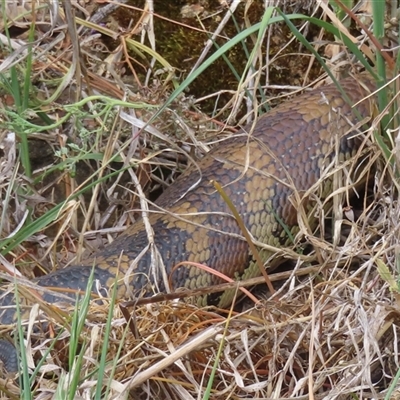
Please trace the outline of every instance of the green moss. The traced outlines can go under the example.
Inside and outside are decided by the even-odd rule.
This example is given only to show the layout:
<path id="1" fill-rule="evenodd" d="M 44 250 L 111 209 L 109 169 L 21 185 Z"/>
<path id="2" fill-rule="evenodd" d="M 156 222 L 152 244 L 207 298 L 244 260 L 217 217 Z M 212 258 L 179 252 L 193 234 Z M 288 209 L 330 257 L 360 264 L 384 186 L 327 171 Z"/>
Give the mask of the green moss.
<path id="1" fill-rule="evenodd" d="M 226 12 L 218 0 L 202 1 L 173 1 L 155 0 L 154 5 L 156 14 L 154 24 L 156 43 L 156 51 L 170 63 L 176 70 L 176 74 L 182 81 L 193 67 L 201 54 L 207 41 L 219 25 Z M 298 42 L 294 42 L 282 52 L 277 62 L 269 68 L 268 82 L 275 85 L 297 85 L 302 83 L 302 77 L 308 66 L 309 58 L 300 56 L 301 51 Z M 239 82 L 225 60 L 220 58 L 195 81 L 191 85 L 189 94 L 197 98 L 225 90 L 235 90 Z M 216 45 L 221 46 L 249 24 L 254 24 L 260 21 L 265 10 L 262 2 L 253 2 L 247 10 L 243 1 L 235 13 L 216 40 Z M 269 45 L 270 58 L 283 48 L 290 39 L 290 30 L 283 24 L 273 27 L 273 37 Z M 230 50 L 226 55 L 237 74 L 241 76 L 247 62 L 247 55 L 242 43 Z M 222 93 L 218 98 L 217 107 L 215 103 L 217 98 L 213 97 L 202 103 L 203 111 L 210 112 L 220 108 L 231 98 L 231 94 Z M 129 15 L 124 7 L 115 16 L 122 29 L 132 18 L 135 24 L 142 14 L 136 10 Z M 194 5 L 196 10 L 203 8 L 203 12 L 199 16 L 201 22 L 195 17 L 185 19 L 182 15 L 182 7 L 189 7 Z M 246 41 L 247 52 L 251 51 L 256 38 Z M 131 1 L 132 5 L 139 7 L 143 6 L 143 2 Z M 147 70 L 137 71 L 139 76 L 147 74 Z M 207 56 L 209 56 L 217 49 L 214 45 Z M 161 65 L 155 65 L 155 69 L 159 69 Z M 308 35 L 312 36 L 313 32 L 309 31 Z M 144 68 L 150 68 L 149 64 Z"/>

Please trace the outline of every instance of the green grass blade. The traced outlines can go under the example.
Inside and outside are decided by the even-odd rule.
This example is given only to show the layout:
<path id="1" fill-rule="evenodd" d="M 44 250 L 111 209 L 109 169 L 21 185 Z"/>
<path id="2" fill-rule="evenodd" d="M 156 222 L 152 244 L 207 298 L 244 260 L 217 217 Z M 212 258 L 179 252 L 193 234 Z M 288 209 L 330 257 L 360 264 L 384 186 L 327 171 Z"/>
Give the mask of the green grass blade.
<path id="1" fill-rule="evenodd" d="M 100 400 L 102 397 L 103 385 L 103 381 L 106 375 L 105 372 L 108 350 L 111 327 L 112 320 L 113 316 L 113 312 L 116 300 L 117 294 L 117 276 L 116 276 L 111 299 L 107 320 L 104 332 L 104 337 L 99 365 L 98 374 L 98 383 L 96 388 L 95 397 L 96 400 Z M 110 389 L 110 385 L 108 385 L 104 399 L 107 398 L 108 393 Z M 114 364 L 115 369 L 118 357 L 115 357 Z M 112 372 L 111 377 L 114 375 Z"/>
<path id="2" fill-rule="evenodd" d="M 19 351 L 21 358 L 20 377 L 19 375 L 20 385 L 21 389 L 22 387 L 21 399 L 28 400 L 32 400 L 31 394 L 29 373 L 28 364 L 24 342 L 24 337 L 25 337 L 22 324 L 21 312 L 20 303 L 19 293 L 17 287 L 17 283 L 14 281 L 15 289 L 16 312 L 17 318 L 17 335 L 19 346 Z"/>

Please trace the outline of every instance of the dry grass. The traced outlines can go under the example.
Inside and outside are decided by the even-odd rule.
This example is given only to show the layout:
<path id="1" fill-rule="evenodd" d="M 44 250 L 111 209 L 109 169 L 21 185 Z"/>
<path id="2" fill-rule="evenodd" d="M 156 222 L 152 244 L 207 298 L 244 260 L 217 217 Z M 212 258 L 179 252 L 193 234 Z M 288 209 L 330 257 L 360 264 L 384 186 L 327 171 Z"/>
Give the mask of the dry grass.
<path id="1" fill-rule="evenodd" d="M 358 204 L 355 217 L 339 208 L 345 194 L 334 191 L 333 210 L 337 222 L 331 230 L 331 241 L 326 238 L 323 218 L 318 232 L 308 231 L 304 223 L 298 236 L 312 244 L 313 252 L 296 255 L 295 266 L 288 271 L 269 275 L 272 281 L 279 281 L 277 293 L 268 299 L 258 293 L 260 304 L 243 310 L 200 309 L 183 302 L 154 302 L 132 306 L 105 298 L 103 305 L 91 304 L 84 327 L 79 334 L 78 353 L 83 356 L 82 364 L 72 363 L 67 346 L 72 342 L 70 329 L 60 331 L 59 310 L 54 305 L 46 308 L 51 316 L 46 336 L 28 328 L 26 350 L 29 367 L 33 370 L 42 356 L 46 358 L 31 386 L 34 399 L 69 398 L 101 398 L 94 394 L 101 378 L 100 395 L 110 399 L 134 398 L 197 399 L 259 399 L 270 398 L 325 399 L 384 398 L 392 382 L 395 390 L 389 398 L 400 396 L 400 388 L 395 377 L 399 372 L 398 338 L 400 333 L 399 297 L 397 279 L 400 228 L 396 163 L 385 162 L 371 128 L 365 146 L 377 168 L 372 177 L 368 196 Z M 272 65 L 279 67 L 279 54 L 267 65 L 260 65 L 244 79 L 240 89 L 210 94 L 199 101 L 182 94 L 159 118 L 146 125 L 177 83 L 173 68 L 154 50 L 153 21 L 145 11 L 128 34 L 121 35 L 115 27 L 95 26 L 80 20 L 75 27 L 71 3 L 49 9 L 46 2 L 36 1 L 33 57 L 30 102 L 37 98 L 44 101 L 39 109 L 55 122 L 55 126 L 40 131 L 43 121 L 32 120 L 27 108 L 19 115 L 4 111 L 0 115 L 0 158 L 1 238 L 16 237 L 5 257 L 1 256 L 3 270 L 30 278 L 44 270 L 50 271 L 81 258 L 110 241 L 137 217 L 131 210 L 140 208 L 136 188 L 145 188 L 146 196 L 170 183 L 186 167 L 188 154 L 196 159 L 235 130 L 217 118 L 224 114 L 227 121 L 246 121 L 253 115 L 257 104 L 245 97 L 245 90 L 254 90 Z M 2 49 L 0 73 L 10 77 L 12 64 L 21 65 L 19 81 L 23 83 L 28 55 L 28 28 L 32 21 L 32 2 L 5 3 L 5 19 L 0 22 Z M 139 56 L 133 58 L 127 49 L 141 33 L 151 45 L 145 48 L 136 42 L 136 52 L 154 56 L 163 67 L 144 75 Z M 31 174 L 17 162 L 17 138 L 14 131 L 27 135 L 31 148 L 38 149 L 38 155 L 29 154 L 34 169 Z M 232 97 L 210 118 L 199 111 L 202 101 L 228 93 Z M 5 398 L 23 398 L 19 386 L 6 376 L 0 383 Z M 282 96 L 299 89 L 298 84 L 284 86 L 268 82 L 262 87 L 276 90 Z M 9 92 L 1 92 L 2 107 L 17 113 L 17 104 Z M 69 397 L 65 394 L 74 376 L 79 376 L 76 393 Z M 344 51 L 332 64 L 340 68 L 346 63 Z M 103 42 L 104 36 L 115 39 L 113 52 Z M 293 257 L 298 248 L 281 250 L 281 256 Z M 321 11 L 322 4 L 308 5 L 309 14 Z M 10 23 L 10 41 L 4 35 L 4 22 Z M 307 54 L 310 61 L 306 74 L 314 68 L 315 60 Z M 26 325 L 31 326 L 36 317 L 34 308 Z M 71 328 L 72 311 L 63 314 Z M 99 361 L 108 337 L 103 364 Z M 221 16 L 228 18 L 227 8 L 221 7 Z M 42 220 L 39 228 L 31 224 Z"/>

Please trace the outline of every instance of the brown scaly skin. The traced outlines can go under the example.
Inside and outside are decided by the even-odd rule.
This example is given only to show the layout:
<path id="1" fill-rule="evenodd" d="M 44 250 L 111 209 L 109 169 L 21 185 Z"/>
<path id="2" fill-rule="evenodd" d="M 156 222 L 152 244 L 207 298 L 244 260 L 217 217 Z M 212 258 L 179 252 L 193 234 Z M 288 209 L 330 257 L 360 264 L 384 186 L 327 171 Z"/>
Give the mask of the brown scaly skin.
<path id="1" fill-rule="evenodd" d="M 240 133 L 216 146 L 199 164 L 201 172 L 193 165 L 156 201 L 157 208 L 150 213 L 149 220 L 154 232 L 154 243 L 165 264 L 167 277 L 174 265 L 182 261 L 190 261 L 205 264 L 230 277 L 243 279 L 260 275 L 259 269 L 252 260 L 248 245 L 241 237 L 241 233 L 225 202 L 210 181 L 214 180 L 223 186 L 225 191 L 236 207 L 249 231 L 257 241 L 280 248 L 289 244 L 289 240 L 276 215 L 295 233 L 297 221 L 297 212 L 291 204 L 289 197 L 293 197 L 294 187 L 301 194 L 315 184 L 320 177 L 322 169 L 332 161 L 336 141 L 341 137 L 339 149 L 341 159 L 347 159 L 354 155 L 359 145 L 359 139 L 348 140 L 343 137 L 359 119 L 334 85 L 320 88 L 299 96 L 276 108 L 259 119 L 252 133 Z M 114 284 L 117 271 L 119 280 L 118 297 L 123 298 L 131 294 L 145 296 L 153 294 L 155 290 L 165 291 L 161 268 L 153 268 L 158 262 L 152 262 L 150 250 L 144 252 L 142 258 L 133 262 L 148 245 L 148 238 L 143 221 L 138 221 L 110 245 L 80 266 L 74 266 L 63 269 L 36 280 L 37 285 L 44 286 L 85 290 L 93 264 L 95 277 L 107 289 Z M 174 290 L 180 287 L 195 288 L 221 283 L 217 277 L 192 266 L 183 266 L 174 272 L 171 279 Z M 368 94 L 366 87 L 373 88 L 369 82 L 348 78 L 341 83 L 352 102 L 358 102 Z M 222 307 L 227 306 L 232 300 L 232 292 L 227 292 L 217 297 L 199 299 L 200 304 L 213 302 Z M 15 318 L 15 310 L 11 307 L 0 316 L 0 324 L 11 324 Z M 362 118 L 369 117 L 371 108 L 369 101 L 365 100 L 356 107 Z M 6 295 L 1 302 L 0 306 L 13 305 L 13 295 Z M 44 299 L 49 302 L 57 301 L 57 297 L 44 293 Z M 264 261 L 272 254 L 264 249 L 261 254 Z M 189 190 L 200 178 L 200 182 L 194 188 Z"/>

